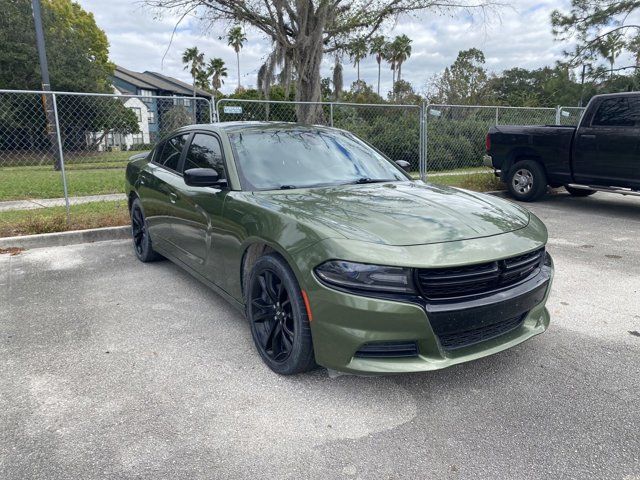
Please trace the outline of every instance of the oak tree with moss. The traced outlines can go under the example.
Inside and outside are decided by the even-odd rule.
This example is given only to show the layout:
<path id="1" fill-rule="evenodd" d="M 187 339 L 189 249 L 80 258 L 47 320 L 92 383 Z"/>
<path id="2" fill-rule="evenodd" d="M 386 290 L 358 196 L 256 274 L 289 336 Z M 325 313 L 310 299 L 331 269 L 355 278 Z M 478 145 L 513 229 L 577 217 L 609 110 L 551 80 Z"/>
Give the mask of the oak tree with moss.
<path id="1" fill-rule="evenodd" d="M 428 11 L 435 13 L 447 13 L 457 10 L 482 13 L 498 4 L 492 0 L 353 0 L 348 2 L 340 0 L 144 0 L 147 5 L 160 11 L 167 10 L 184 15 L 188 12 L 196 15 L 209 24 L 217 22 L 238 22 L 257 29 L 290 53 L 296 76 L 296 100 L 316 103 L 321 100 L 321 78 L 320 69 L 324 55 L 340 51 L 345 52 L 356 38 L 362 38 L 367 41 L 385 25 L 392 22 L 402 15 Z M 322 109 L 319 104 L 297 104 L 297 120 L 304 123 L 314 123 L 322 118 Z"/>

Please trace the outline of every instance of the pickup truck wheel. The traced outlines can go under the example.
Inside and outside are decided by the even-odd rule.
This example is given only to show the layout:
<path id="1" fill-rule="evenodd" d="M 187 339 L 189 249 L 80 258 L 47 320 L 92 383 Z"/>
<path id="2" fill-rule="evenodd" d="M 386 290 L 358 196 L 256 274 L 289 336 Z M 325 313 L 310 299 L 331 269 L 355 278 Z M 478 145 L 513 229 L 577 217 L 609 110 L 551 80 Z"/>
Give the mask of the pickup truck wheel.
<path id="1" fill-rule="evenodd" d="M 578 197 L 586 197 L 592 195 L 597 192 L 595 191 L 597 190 L 575 188 L 565 185 L 565 189 L 573 196 Z"/>
<path id="2" fill-rule="evenodd" d="M 511 194 L 515 199 L 523 201 L 534 201 L 539 199 L 546 193 L 547 185 L 547 180 L 546 175 L 542 167 L 536 162 L 532 160 L 523 160 L 514 164 L 509 171 L 507 182 L 508 188 Z"/>

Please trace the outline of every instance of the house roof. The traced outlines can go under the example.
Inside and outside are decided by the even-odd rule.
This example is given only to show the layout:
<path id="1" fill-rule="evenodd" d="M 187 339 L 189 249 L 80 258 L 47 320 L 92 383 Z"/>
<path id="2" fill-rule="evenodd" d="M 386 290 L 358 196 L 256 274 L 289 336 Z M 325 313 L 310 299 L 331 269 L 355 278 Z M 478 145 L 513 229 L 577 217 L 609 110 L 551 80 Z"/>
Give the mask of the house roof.
<path id="1" fill-rule="evenodd" d="M 150 90 L 160 90 L 180 95 L 189 96 L 193 96 L 193 89 L 192 85 L 174 78 L 155 72 L 146 71 L 144 72 L 135 72 L 124 68 L 120 66 L 116 66 L 114 76 L 139 88 Z M 209 98 L 212 95 L 202 89 L 196 88 L 196 95 Z"/>
<path id="2" fill-rule="evenodd" d="M 144 74 L 157 78 L 161 82 L 170 86 L 175 89 L 178 88 L 184 90 L 185 94 L 193 95 L 193 85 L 182 81 L 175 78 L 164 75 L 157 72 L 145 71 Z M 202 96 L 210 97 L 211 94 L 199 88 L 196 88 L 196 94 Z"/>
<path id="3" fill-rule="evenodd" d="M 152 89 L 154 90 L 159 88 L 154 85 L 147 79 L 146 79 L 144 74 L 138 72 L 134 72 L 117 65 L 116 64 L 114 75 L 117 78 L 134 85 L 139 88 L 148 89 Z"/>

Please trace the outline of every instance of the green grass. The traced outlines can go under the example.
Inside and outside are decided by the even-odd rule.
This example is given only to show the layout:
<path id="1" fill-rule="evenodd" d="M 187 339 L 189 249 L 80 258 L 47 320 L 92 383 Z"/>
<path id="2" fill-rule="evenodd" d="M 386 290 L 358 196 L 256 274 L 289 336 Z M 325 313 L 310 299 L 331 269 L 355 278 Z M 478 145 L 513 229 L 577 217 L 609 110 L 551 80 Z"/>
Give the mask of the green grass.
<path id="1" fill-rule="evenodd" d="M 136 151 L 93 152 L 84 152 L 64 152 L 64 162 L 67 167 L 78 166 L 85 164 L 93 164 L 97 166 L 105 164 L 125 164 L 131 156 L 142 152 Z M 47 152 L 27 151 L 23 153 L 17 152 L 2 151 L 0 154 L 0 167 L 27 166 L 36 166 L 46 168 L 51 168 L 54 164 L 55 158 L 51 152 Z"/>
<path id="2" fill-rule="evenodd" d="M 458 187 L 481 192 L 500 190 L 505 190 L 506 186 L 490 171 L 485 167 L 471 167 L 469 168 L 445 171 L 428 172 L 427 179 L 429 183 Z M 412 172 L 411 177 L 419 179 L 419 172 Z M 462 172 L 471 172 L 469 173 L 460 173 Z"/>
<path id="3" fill-rule="evenodd" d="M 64 196 L 61 173 L 49 167 L 12 167 L 0 168 L 0 201 L 46 198 L 59 198 Z M 103 168 L 85 168 L 87 165 L 76 165 L 66 169 L 66 174 L 69 196 L 77 196 L 122 193 L 124 189 L 124 163 L 121 167 Z"/>
<path id="4" fill-rule="evenodd" d="M 41 158 L 35 158 L 33 153 L 5 155 L 3 151 L 0 160 L 0 201 L 49 198 L 59 198 L 64 196 L 61 172 L 53 170 L 53 157 L 45 155 Z M 65 153 L 65 169 L 69 195 L 77 196 L 119 193 L 123 192 L 124 178 L 124 170 L 129 158 L 133 155 L 141 152 L 131 151 L 122 152 L 97 152 Z M 42 162 L 38 165 L 26 166 L 13 166 L 27 163 Z"/>
<path id="5" fill-rule="evenodd" d="M 482 192 L 500 190 L 505 190 L 506 186 L 492 173 L 477 173 L 479 174 L 457 175 L 451 175 L 435 176 L 427 179 L 431 183 L 452 186 Z"/>
<path id="6" fill-rule="evenodd" d="M 56 207 L 28 210 L 0 212 L 0 237 L 46 233 L 113 226 L 127 225 L 129 221 L 127 201 L 96 202 L 70 206 L 70 222 L 67 224 L 65 207 Z"/>

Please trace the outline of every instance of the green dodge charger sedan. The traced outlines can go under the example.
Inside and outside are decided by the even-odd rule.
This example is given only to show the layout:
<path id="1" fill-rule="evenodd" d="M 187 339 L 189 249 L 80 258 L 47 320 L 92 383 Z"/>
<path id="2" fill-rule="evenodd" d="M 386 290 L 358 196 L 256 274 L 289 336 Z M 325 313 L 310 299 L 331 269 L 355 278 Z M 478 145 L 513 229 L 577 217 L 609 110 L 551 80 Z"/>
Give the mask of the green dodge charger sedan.
<path id="1" fill-rule="evenodd" d="M 224 297 L 246 315 L 257 350 L 266 364 L 278 374 L 296 374 L 320 365 L 342 371 L 370 374 L 435 370 L 505 350 L 543 332 L 550 322 L 545 304 L 553 277 L 553 262 L 545 249 L 547 230 L 537 217 L 513 203 L 491 196 L 414 181 L 396 163 L 348 132 L 327 127 L 265 122 L 242 122 L 191 126 L 175 131 L 147 155 L 132 158 L 125 173 L 136 256 L 145 263 L 165 256 Z"/>

